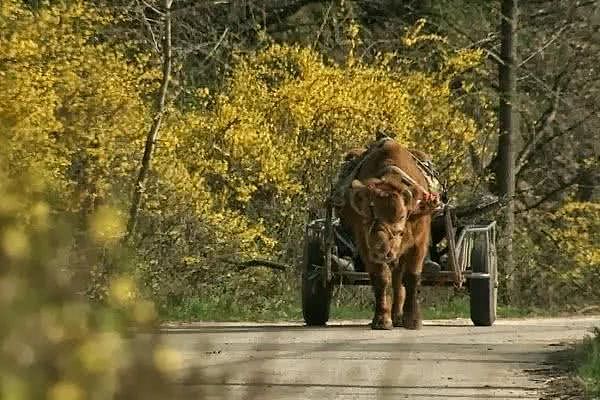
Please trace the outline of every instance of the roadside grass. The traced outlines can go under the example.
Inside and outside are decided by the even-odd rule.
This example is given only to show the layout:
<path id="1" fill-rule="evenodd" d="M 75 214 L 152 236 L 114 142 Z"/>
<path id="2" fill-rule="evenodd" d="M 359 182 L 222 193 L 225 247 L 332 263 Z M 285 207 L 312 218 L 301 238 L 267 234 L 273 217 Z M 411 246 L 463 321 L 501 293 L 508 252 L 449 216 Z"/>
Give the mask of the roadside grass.
<path id="1" fill-rule="evenodd" d="M 299 305 L 285 303 L 270 305 L 265 305 L 259 308 L 255 305 L 249 306 L 245 304 L 240 304 L 227 300 L 209 298 L 205 299 L 194 297 L 192 298 L 186 298 L 175 304 L 167 304 L 160 309 L 160 315 L 163 320 L 176 321 L 217 321 L 221 322 L 242 321 L 246 321 L 267 322 L 285 320 L 297 320 L 302 318 L 302 314 Z"/>
<path id="2" fill-rule="evenodd" d="M 581 363 L 577 372 L 584 384 L 589 398 L 594 399 L 600 399 L 600 328 L 595 328 L 594 335 L 585 339 L 581 349 L 582 354 L 581 359 Z"/>
<path id="3" fill-rule="evenodd" d="M 302 310 L 298 301 L 282 302 L 274 302 L 260 306 L 240 304 L 229 300 L 216 299 L 186 298 L 176 304 L 167 305 L 161 309 L 161 318 L 166 321 L 250 321 L 261 322 L 284 321 L 302 321 Z M 450 298 L 438 300 L 429 304 L 424 302 L 422 310 L 424 319 L 443 319 L 466 318 L 470 317 L 468 296 L 459 296 Z M 332 301 L 330 320 L 371 319 L 373 310 L 371 304 L 355 304 Z M 543 310 L 499 305 L 497 312 L 499 318 L 518 318 L 551 315 L 548 311 Z"/>

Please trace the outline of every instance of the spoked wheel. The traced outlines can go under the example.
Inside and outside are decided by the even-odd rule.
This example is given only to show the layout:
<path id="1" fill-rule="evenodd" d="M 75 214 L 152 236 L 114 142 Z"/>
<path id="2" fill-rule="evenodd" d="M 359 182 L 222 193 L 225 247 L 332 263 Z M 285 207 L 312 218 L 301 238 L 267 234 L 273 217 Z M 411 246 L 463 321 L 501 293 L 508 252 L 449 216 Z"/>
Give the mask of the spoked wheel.
<path id="1" fill-rule="evenodd" d="M 319 239 L 307 235 L 305 243 L 302 277 L 302 310 L 305 323 L 309 326 L 324 326 L 329 319 L 331 298 L 332 296 L 333 286 L 330 281 L 324 286 L 322 274 L 324 273 L 323 267 L 325 258 L 321 248 Z"/>
<path id="2" fill-rule="evenodd" d="M 470 311 L 471 319 L 475 326 L 492 326 L 496 319 L 497 297 L 497 292 L 496 277 L 497 271 L 495 253 L 495 249 L 491 248 L 485 236 L 482 235 L 473 242 L 473 247 L 471 251 L 471 263 L 472 273 L 469 284 L 470 290 Z"/>

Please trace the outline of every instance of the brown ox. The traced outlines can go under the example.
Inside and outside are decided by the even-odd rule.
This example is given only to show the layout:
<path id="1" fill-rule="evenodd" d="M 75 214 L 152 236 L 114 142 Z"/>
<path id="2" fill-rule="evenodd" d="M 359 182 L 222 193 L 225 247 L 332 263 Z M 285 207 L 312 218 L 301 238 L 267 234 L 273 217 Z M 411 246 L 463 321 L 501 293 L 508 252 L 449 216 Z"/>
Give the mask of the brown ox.
<path id="1" fill-rule="evenodd" d="M 437 198 L 429 194 L 428 181 L 408 150 L 396 142 L 390 139 L 369 151 L 355 173 L 351 186 L 346 192 L 344 201 L 336 211 L 343 226 L 351 232 L 361 258 L 369 274 L 375 297 L 375 313 L 371 325 L 372 329 L 390 329 L 394 326 L 403 326 L 409 329 L 419 329 L 422 323 L 417 296 L 423 262 L 427 251 L 430 238 L 431 211 L 437 203 Z M 352 149 L 346 156 L 347 160 L 361 155 L 365 150 Z M 389 294 L 390 287 L 393 288 L 393 300 L 390 307 Z"/>

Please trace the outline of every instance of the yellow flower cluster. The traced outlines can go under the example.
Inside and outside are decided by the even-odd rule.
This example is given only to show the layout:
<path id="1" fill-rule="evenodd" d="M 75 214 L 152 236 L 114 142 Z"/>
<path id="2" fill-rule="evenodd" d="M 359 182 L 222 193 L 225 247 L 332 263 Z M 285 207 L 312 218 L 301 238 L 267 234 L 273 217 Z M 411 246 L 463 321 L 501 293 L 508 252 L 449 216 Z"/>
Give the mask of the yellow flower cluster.
<path id="1" fill-rule="evenodd" d="M 467 146 L 476 136 L 475 124 L 453 104 L 447 82 L 452 76 L 440 78 L 413 71 L 388 68 L 390 56 L 382 57 L 382 61 L 373 65 L 358 63 L 341 66 L 325 62 L 319 54 L 307 48 L 275 45 L 252 56 L 240 59 L 224 90 L 213 95 L 214 106 L 183 115 L 183 126 L 178 129 L 178 157 L 192 174 L 199 186 L 205 186 L 224 209 L 235 204 L 240 210 L 256 201 L 294 197 L 307 191 L 324 190 L 326 181 L 335 173 L 342 152 L 352 147 L 365 145 L 374 139 L 376 128 L 383 128 L 396 133 L 398 139 L 407 145 L 429 152 L 440 165 L 455 162 L 450 178 L 456 178 L 465 172 L 464 156 Z M 452 63 L 474 64 L 478 57 L 452 59 Z"/>
<path id="2" fill-rule="evenodd" d="M 553 223 L 549 233 L 564 254 L 573 261 L 575 269 L 582 271 L 596 269 L 600 272 L 600 204 L 589 202 L 572 202 L 566 204 L 554 214 L 552 219 Z"/>
<path id="3" fill-rule="evenodd" d="M 144 392 L 143 398 L 166 398 L 160 395 L 148 396 L 157 389 L 140 383 L 154 378 L 153 386 L 164 385 L 167 374 L 175 373 L 180 355 L 165 346 L 156 347 L 151 344 L 138 348 L 123 335 L 133 323 L 151 327 L 157 315 L 154 303 L 135 296 L 140 291 L 131 277 L 120 275 L 111 280 L 107 305 L 93 304 L 77 293 L 84 289 L 78 278 L 89 271 L 90 266 L 101 262 L 103 252 L 86 247 L 86 243 L 95 243 L 99 232 L 114 232 L 114 221 L 106 210 L 100 210 L 98 215 L 91 215 L 94 222 L 90 232 L 80 233 L 78 246 L 73 246 L 73 225 L 63 216 L 51 211 L 45 200 L 48 194 L 38 177 L 23 173 L 19 179 L 9 178 L 0 169 L 0 258 L 2 265 L 0 278 L 0 399 L 39 399 L 74 400 L 115 398 L 117 393 L 131 385 L 131 391 Z M 114 271 L 122 274 L 123 260 L 115 260 Z M 135 385 L 125 379 L 139 379 Z"/>
<path id="4" fill-rule="evenodd" d="M 440 166 L 452 165 L 448 179 L 464 178 L 466 145 L 476 137 L 476 126 L 454 103 L 447 84 L 455 75 L 480 63 L 481 55 L 474 50 L 447 55 L 446 66 L 436 75 L 410 70 L 392 54 L 381 55 L 374 63 L 367 64 L 351 55 L 352 62 L 340 65 L 330 62 L 311 49 L 293 46 L 273 45 L 254 54 L 238 58 L 234 69 L 220 91 L 196 90 L 198 108 L 183 110 L 170 109 L 163 125 L 153 164 L 153 176 L 144 189 L 144 211 L 157 218 L 192 211 L 211 231 L 215 242 L 205 245 L 217 249 L 221 244 L 234 242 L 246 256 L 275 248 L 273 228 L 290 220 L 298 221 L 307 204 L 322 197 L 335 173 L 342 153 L 349 148 L 368 144 L 379 127 L 395 132 L 397 140 L 430 153 Z M 111 22 L 102 12 L 75 1 L 42 8 L 34 14 L 15 0 L 7 0 L 0 10 L 0 153 L 13 177 L 27 170 L 36 170 L 55 192 L 62 209 L 93 211 L 99 204 L 127 202 L 143 148 L 143 140 L 152 117 L 150 95 L 156 88 L 160 71 L 146 66 L 146 56 L 125 57 L 125 48 L 96 40 L 95 31 Z M 122 235 L 122 221 L 105 231 L 97 231 L 97 241 L 111 241 Z M 422 21 L 405 35 L 413 41 L 438 39 L 421 35 Z M 358 25 L 349 27 L 349 39 L 358 40 Z"/>
<path id="5" fill-rule="evenodd" d="M 7 159 L 9 170 L 14 177 L 26 170 L 33 170 L 43 175 L 63 201 L 63 206 L 78 209 L 83 203 L 109 195 L 111 184 L 120 179 L 129 179 L 135 169 L 149 115 L 140 95 L 147 91 L 148 82 L 153 79 L 138 65 L 129 62 L 115 49 L 106 44 L 93 43 L 95 29 L 107 23 L 106 17 L 83 6 L 83 2 L 69 2 L 69 6 L 59 5 L 42 8 L 35 14 L 22 6 L 21 2 L 9 0 L 3 3 L 0 18 L 0 139 L 1 155 Z"/>

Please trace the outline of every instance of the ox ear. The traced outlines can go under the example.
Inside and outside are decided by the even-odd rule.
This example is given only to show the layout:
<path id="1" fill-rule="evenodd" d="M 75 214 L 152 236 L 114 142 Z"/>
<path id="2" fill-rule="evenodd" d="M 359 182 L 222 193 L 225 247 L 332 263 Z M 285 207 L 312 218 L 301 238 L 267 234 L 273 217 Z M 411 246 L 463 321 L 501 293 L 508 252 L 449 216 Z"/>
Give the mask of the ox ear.
<path id="1" fill-rule="evenodd" d="M 364 148 L 352 148 L 345 153 L 344 157 L 344 161 L 349 161 L 357 158 L 361 156 L 365 153 L 366 149 Z"/>
<path id="2" fill-rule="evenodd" d="M 349 201 L 350 205 L 355 212 L 363 217 L 367 217 L 368 204 L 369 200 L 368 195 L 369 188 L 365 185 L 360 181 L 360 180 L 356 179 L 352 181 L 351 188 L 349 195 Z"/>

